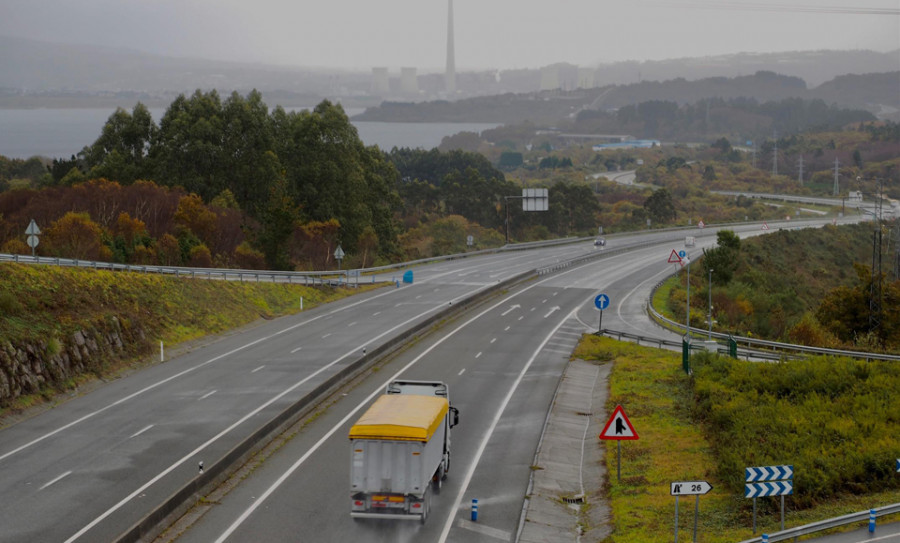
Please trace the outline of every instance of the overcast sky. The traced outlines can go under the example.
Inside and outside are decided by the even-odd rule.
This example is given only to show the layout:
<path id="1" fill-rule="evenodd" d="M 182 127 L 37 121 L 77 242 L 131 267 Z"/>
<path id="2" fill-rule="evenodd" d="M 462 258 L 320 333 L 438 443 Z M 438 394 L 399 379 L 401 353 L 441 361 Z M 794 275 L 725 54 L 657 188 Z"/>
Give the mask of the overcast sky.
<path id="1" fill-rule="evenodd" d="M 893 0 L 454 0 L 456 70 L 534 68 L 561 61 L 586 66 L 625 60 L 654 60 L 735 53 L 831 49 L 869 49 L 884 52 L 900 48 L 900 2 Z M 374 66 L 419 68 L 420 73 L 443 70 L 446 56 L 447 0 L 85 0 L 0 0 L 0 34 L 57 42 L 73 42 L 123 47 L 172 56 L 370 70 Z"/>

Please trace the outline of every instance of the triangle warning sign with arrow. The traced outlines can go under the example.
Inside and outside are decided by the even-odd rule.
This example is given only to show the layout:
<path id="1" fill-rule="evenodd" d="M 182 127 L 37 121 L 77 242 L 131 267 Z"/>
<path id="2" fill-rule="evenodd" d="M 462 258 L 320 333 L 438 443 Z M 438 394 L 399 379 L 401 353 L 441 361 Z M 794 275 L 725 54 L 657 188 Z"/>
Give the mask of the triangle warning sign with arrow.
<path id="1" fill-rule="evenodd" d="M 611 440 L 637 440 L 639 437 L 634 428 L 628 419 L 621 405 L 617 405 L 612 415 L 599 436 L 600 439 Z"/>

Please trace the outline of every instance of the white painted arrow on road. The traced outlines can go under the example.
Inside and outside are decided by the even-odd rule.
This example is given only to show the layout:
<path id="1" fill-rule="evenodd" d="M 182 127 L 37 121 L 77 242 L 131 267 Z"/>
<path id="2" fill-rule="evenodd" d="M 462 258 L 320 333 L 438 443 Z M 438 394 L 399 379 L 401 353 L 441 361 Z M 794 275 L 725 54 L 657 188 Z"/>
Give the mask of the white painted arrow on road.
<path id="1" fill-rule="evenodd" d="M 544 315 L 544 318 L 546 318 L 553 314 L 556 311 L 562 310 L 560 306 L 554 306 L 548 313 Z"/>
<path id="2" fill-rule="evenodd" d="M 512 311 L 521 307 L 519 304 L 515 304 L 515 305 L 510 306 L 510 308 L 506 311 L 501 314 L 501 316 L 505 316 Z"/>

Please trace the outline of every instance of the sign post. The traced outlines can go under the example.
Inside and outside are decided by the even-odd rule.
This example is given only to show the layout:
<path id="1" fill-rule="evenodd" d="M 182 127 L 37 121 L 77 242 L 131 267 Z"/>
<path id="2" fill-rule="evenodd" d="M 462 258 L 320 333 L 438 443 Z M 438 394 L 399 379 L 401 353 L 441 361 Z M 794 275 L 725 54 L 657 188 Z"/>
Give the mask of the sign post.
<path id="1" fill-rule="evenodd" d="M 599 438 L 603 440 L 617 440 L 617 481 L 621 482 L 621 440 L 637 440 L 639 437 L 634 428 L 628 419 L 621 405 L 617 405 L 612 415 L 599 435 Z"/>
<path id="2" fill-rule="evenodd" d="M 678 502 L 679 496 L 686 495 L 696 495 L 695 506 L 695 510 L 692 541 L 696 543 L 697 539 L 697 520 L 699 512 L 699 496 L 707 494 L 713 488 L 707 481 L 689 481 L 685 482 L 674 482 L 670 483 L 670 494 L 676 497 L 675 516 L 675 543 L 678 541 Z"/>
<path id="3" fill-rule="evenodd" d="M 793 494 L 793 465 L 779 465 L 775 466 L 751 467 L 745 468 L 745 498 L 753 498 L 753 523 L 752 527 L 754 535 L 756 528 L 756 497 L 781 496 L 781 530 L 784 531 L 784 519 L 785 515 L 784 504 L 784 496 Z"/>
<path id="4" fill-rule="evenodd" d="M 341 264 L 343 257 L 344 259 L 345 254 L 340 245 L 340 243 L 335 250 L 334 252 L 334 256 L 335 258 L 338 262 L 339 266 L 339 271 L 341 268 Z"/>
<path id="5" fill-rule="evenodd" d="M 610 302 L 610 298 L 605 294 L 601 293 L 596 297 L 594 301 L 595 305 L 600 311 L 600 316 L 598 328 L 598 333 L 602 332 L 602 322 L 603 310 L 609 306 Z"/>

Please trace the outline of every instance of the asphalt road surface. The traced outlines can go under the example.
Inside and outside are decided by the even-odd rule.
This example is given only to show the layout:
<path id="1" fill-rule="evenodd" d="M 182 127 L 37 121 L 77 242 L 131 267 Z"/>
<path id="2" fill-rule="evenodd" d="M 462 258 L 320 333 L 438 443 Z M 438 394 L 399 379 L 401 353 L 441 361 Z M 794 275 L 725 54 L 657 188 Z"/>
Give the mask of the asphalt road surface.
<path id="1" fill-rule="evenodd" d="M 128 529 L 176 490 L 199 476 L 200 461 L 209 466 L 260 426 L 369 349 L 394 338 L 448 306 L 524 271 L 602 255 L 582 265 L 565 267 L 495 299 L 403 353 L 317 418 L 183 536 L 217 532 L 236 541 L 326 540 L 339 533 L 427 532 L 448 540 L 471 541 L 473 534 L 488 538 L 515 530 L 527 477 L 541 425 L 565 360 L 581 333 L 597 325 L 592 299 L 601 290 L 610 295 L 613 304 L 604 317 L 604 327 L 645 326 L 637 322 L 647 290 L 667 273 L 664 260 L 685 233 L 608 237 L 609 247 L 599 250 L 589 242 L 442 262 L 414 268 L 414 284 L 381 289 L 229 334 L 178 358 L 112 382 L 25 421 L 0 430 L 0 494 L 14 498 L 0 501 L 0 542 L 109 541 Z M 441 496 L 435 497 L 433 515 L 424 527 L 353 523 L 347 514 L 346 425 L 384 384 L 383 376 L 399 372 L 407 377 L 440 378 L 450 382 L 454 405 L 460 408 L 462 423 L 453 433 L 453 472 Z M 489 522 L 479 523 L 482 532 L 463 527 L 467 498 L 481 495 L 485 518 L 497 519 L 494 535 L 482 533 Z M 262 503 L 228 534 L 229 527 L 241 517 L 227 512 L 228 523 L 215 519 L 220 510 L 246 511 L 252 502 Z M 714 244 L 714 229 L 689 232 L 698 238 L 698 247 Z M 287 506 L 276 519 L 256 520 L 280 503 Z M 262 492 L 284 475 L 285 480 L 262 501 Z M 644 247 L 622 255 L 615 251 L 630 245 Z M 306 457 L 288 476 L 285 469 Z"/>

